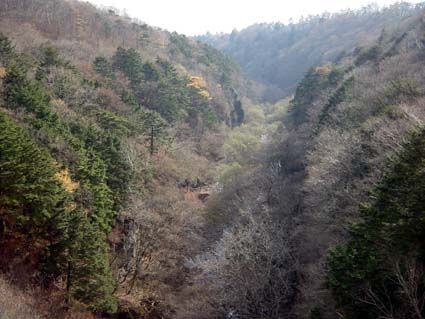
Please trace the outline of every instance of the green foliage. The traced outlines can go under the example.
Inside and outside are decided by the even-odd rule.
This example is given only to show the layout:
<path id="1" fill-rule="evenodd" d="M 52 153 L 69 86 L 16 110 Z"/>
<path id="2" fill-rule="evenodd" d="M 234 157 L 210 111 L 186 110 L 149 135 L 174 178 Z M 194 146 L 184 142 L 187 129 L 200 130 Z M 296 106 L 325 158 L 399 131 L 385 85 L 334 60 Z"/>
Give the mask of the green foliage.
<path id="1" fill-rule="evenodd" d="M 12 43 L 4 34 L 0 32 L 0 63 L 6 66 L 15 54 L 15 52 L 14 47 Z"/>
<path id="2" fill-rule="evenodd" d="M 113 68 L 122 72 L 127 76 L 133 86 L 138 86 L 141 82 L 143 78 L 142 68 L 142 64 L 140 56 L 138 52 L 133 48 L 126 49 L 119 47 L 116 52 L 112 59 L 113 61 Z"/>
<path id="3" fill-rule="evenodd" d="M 135 109 L 139 107 L 139 104 L 137 100 L 137 97 L 133 94 L 132 93 L 125 90 L 121 92 L 121 99 L 125 104 L 130 106 L 134 108 L 132 109 Z"/>
<path id="4" fill-rule="evenodd" d="M 170 50 L 173 54 L 174 52 L 178 52 L 182 53 L 185 57 L 191 57 L 192 55 L 190 46 L 187 37 L 183 35 L 180 35 L 175 32 L 174 32 L 170 34 L 170 42 L 173 46 Z"/>
<path id="5" fill-rule="evenodd" d="M 299 125 L 307 120 L 307 115 L 308 109 L 312 104 L 314 100 L 318 95 L 321 90 L 325 89 L 329 84 L 329 79 L 328 75 L 319 73 L 312 67 L 306 74 L 302 80 L 297 87 L 294 98 L 292 104 L 293 112 L 293 116 L 295 125 Z"/>
<path id="6" fill-rule="evenodd" d="M 344 308 L 350 318 L 375 318 L 382 314 L 383 309 L 390 309 L 401 314 L 405 313 L 404 317 L 410 317 L 412 306 L 406 296 L 409 292 L 401 279 L 409 279 L 408 271 L 417 271 L 423 267 L 424 259 L 424 253 L 425 221 L 423 209 L 423 198 L 425 198 L 425 129 L 413 133 L 409 140 L 404 146 L 403 150 L 393 161 L 390 169 L 371 195 L 370 203 L 361 206 L 361 212 L 364 217 L 364 221 L 352 226 L 350 231 L 351 239 L 346 245 L 338 247 L 330 253 L 329 260 L 328 284 L 340 306 Z M 425 290 L 423 273 L 418 272 L 420 277 L 410 279 L 416 281 L 411 283 L 418 286 L 414 294 L 421 295 Z M 382 303 L 380 307 L 373 306 L 376 301 Z"/>
<path id="7" fill-rule="evenodd" d="M 60 58 L 56 47 L 51 43 L 47 43 L 41 47 L 40 50 L 41 51 L 40 66 L 43 68 L 54 66 L 58 66 L 62 63 Z"/>
<path id="8" fill-rule="evenodd" d="M 7 116 L 0 111 L 0 215 L 3 220 L 6 220 L 14 226 L 26 227 L 27 231 L 36 231 L 41 227 L 50 219 L 61 211 L 60 202 L 65 200 L 65 193 L 55 175 L 57 172 L 53 160 L 47 151 L 38 146 Z"/>
<path id="9" fill-rule="evenodd" d="M 318 126 L 323 125 L 323 124 L 329 116 L 330 111 L 334 108 L 340 103 L 344 101 L 347 97 L 348 92 L 349 90 L 352 86 L 354 81 L 354 77 L 352 76 L 346 80 L 333 92 L 329 98 L 328 102 L 323 107 L 319 116 L 319 121 Z"/>
<path id="10" fill-rule="evenodd" d="M 185 87 L 185 107 L 187 114 L 187 120 L 191 127 L 211 127 L 217 122 L 217 118 L 215 114 L 211 108 L 207 97 L 202 95 L 200 89 L 195 87 Z"/>
<path id="11" fill-rule="evenodd" d="M 216 116 L 210 105 L 208 98 L 200 93 L 202 89 L 189 85 L 189 79 L 179 75 L 174 67 L 167 61 L 158 59 L 156 65 L 149 63 L 144 63 L 143 68 L 144 80 L 141 86 L 135 91 L 139 98 L 146 107 L 157 112 L 168 122 L 172 124 L 183 120 L 189 123 L 193 127 L 201 126 L 210 127 L 216 123 Z"/>
<path id="12" fill-rule="evenodd" d="M 112 191 L 104 190 L 110 194 L 105 197 L 113 199 L 115 209 L 123 205 L 127 198 L 128 187 L 131 177 L 131 170 L 127 162 L 123 156 L 123 151 L 121 145 L 121 141 L 118 135 L 114 132 L 101 133 L 90 127 L 86 132 L 87 132 L 85 143 L 86 147 L 93 150 L 98 158 L 101 159 L 105 171 L 105 175 L 101 183 L 106 183 L 107 187 Z"/>
<path id="13" fill-rule="evenodd" d="M 142 128 L 143 135 L 144 135 L 149 147 L 150 153 L 152 155 L 158 151 L 159 147 L 167 145 L 170 141 L 167 131 L 168 125 L 164 119 L 160 115 L 160 114 L 154 111 L 143 111 L 140 116 Z"/>
<path id="14" fill-rule="evenodd" d="M 86 78 L 84 74 L 63 60 L 54 46 L 48 43 L 26 55 L 15 52 L 11 42 L 5 36 L 0 36 L 0 64 L 6 67 L 6 73 L 1 80 L 0 97 L 8 111 L 25 127 L 26 133 L 1 112 L 0 121 L 0 217 L 8 230 L 25 232 L 35 240 L 42 239 L 40 268 L 46 280 L 60 278 L 65 280 L 68 299 L 75 299 L 87 305 L 90 310 L 99 313 L 111 313 L 117 310 L 117 300 L 113 295 L 116 285 L 109 263 L 109 246 L 107 237 L 115 223 L 116 216 L 128 203 L 129 186 L 134 174 L 128 162 L 130 157 L 122 146 L 144 137 L 151 156 L 170 144 L 169 127 L 174 124 L 188 123 L 191 128 L 209 128 L 218 121 L 207 89 L 192 86 L 188 76 L 180 74 L 170 62 L 163 60 L 142 63 L 138 50 L 118 48 L 111 61 L 103 57 L 97 57 L 93 62 L 94 70 L 105 77 Z M 119 71 L 128 78 L 130 85 L 116 80 L 114 71 Z M 99 96 L 108 101 L 106 110 Z"/>
<path id="15" fill-rule="evenodd" d="M 156 88 L 156 94 L 150 94 L 149 100 L 146 100 L 146 104 L 148 108 L 156 111 L 165 119 L 170 123 L 178 122 L 183 116 L 184 108 L 184 100 L 180 90 L 182 87 L 173 83 L 179 79 L 175 78 L 168 78 L 159 82 Z"/>
<path id="16" fill-rule="evenodd" d="M 9 197 L 5 204 L 10 210 L 10 214 L 16 210 L 16 220 L 31 228 L 35 232 L 41 232 L 50 239 L 51 244 L 48 248 L 48 256 L 45 268 L 47 273 L 59 275 L 64 273 L 68 274 L 69 297 L 77 299 L 87 304 L 94 312 L 112 312 L 116 310 L 116 301 L 112 294 L 115 285 L 109 265 L 108 246 L 106 236 L 110 231 L 119 207 L 123 205 L 127 194 L 131 171 L 123 157 L 120 138 L 127 136 L 131 128 L 127 120 L 106 111 L 97 113 L 97 121 L 100 128 L 95 129 L 78 123 L 64 122 L 54 112 L 50 103 L 51 98 L 40 81 L 31 80 L 24 68 L 16 63 L 11 63 L 3 82 L 4 99 L 8 108 L 24 110 L 28 116 L 24 118 L 32 130 L 44 137 L 42 141 L 51 153 L 68 162 L 72 177 L 78 181 L 78 187 L 74 193 L 66 195 L 74 201 L 70 207 L 64 200 L 57 203 L 56 211 L 51 206 L 56 198 L 55 187 L 61 186 L 57 179 L 52 180 L 53 172 L 46 176 L 46 182 L 40 186 L 40 191 L 32 176 L 32 162 L 42 173 L 44 169 L 49 171 L 51 159 L 45 158 L 33 151 L 30 145 L 25 146 L 28 156 L 21 159 L 19 154 L 13 154 L 15 161 L 6 162 L 8 169 L 4 173 L 17 178 L 17 182 L 27 181 L 32 183 L 28 188 L 34 192 L 21 193 L 26 190 L 19 184 L 9 186 L 14 187 L 10 191 L 16 198 Z M 63 142 L 72 154 L 65 157 L 55 149 L 55 143 L 59 140 Z M 36 225 L 42 222 L 48 222 L 44 229 Z M 20 165 L 19 161 L 28 161 Z M 13 139 L 13 134 L 5 130 L 10 135 Z M 16 151 L 22 150 L 18 145 Z M 19 168 L 24 170 L 21 174 Z M 4 146 L 9 146 L 5 141 Z"/>
<path id="17" fill-rule="evenodd" d="M 68 231 L 68 239 L 70 243 L 67 252 L 68 281 L 69 292 L 71 296 L 89 305 L 90 311 L 99 312 L 115 313 L 117 309 L 117 299 L 112 295 L 116 284 L 113 278 L 109 264 L 109 259 L 108 254 L 109 248 L 106 241 L 106 235 L 98 226 L 89 219 L 83 211 L 77 211 L 70 224 L 70 228 Z"/>
<path id="18" fill-rule="evenodd" d="M 107 206 L 111 206 L 111 202 L 107 198 L 109 191 L 101 184 L 95 185 L 80 178 L 81 184 L 76 194 L 66 193 L 61 182 L 58 177 L 58 171 L 53 159 L 46 150 L 41 148 L 32 141 L 27 134 L 8 117 L 4 113 L 0 113 L 0 217 L 4 225 L 27 236 L 31 235 L 35 241 L 39 237 L 49 239 L 50 245 L 47 249 L 45 270 L 50 270 L 49 275 L 52 274 L 53 269 L 65 271 L 69 264 L 71 272 L 68 278 L 71 296 L 86 303 L 94 311 L 116 311 L 116 301 L 112 294 L 114 287 L 114 281 L 109 267 L 108 246 L 106 239 L 106 234 L 109 230 L 110 225 L 105 225 L 105 221 L 110 221 L 113 216 L 106 216 Z M 70 202 L 72 198 L 77 204 L 75 209 L 71 211 Z M 94 172 L 90 172 L 89 178 L 93 179 Z M 90 205 L 87 200 L 93 201 Z"/>
<path id="19" fill-rule="evenodd" d="M 16 109 L 17 108 L 23 108 L 27 111 L 35 114 L 39 119 L 47 119 L 51 114 L 50 97 L 38 82 L 34 82 L 27 79 L 25 70 L 20 66 L 16 64 L 12 64 L 8 69 L 4 79 L 5 99 L 8 107 Z"/>
<path id="20" fill-rule="evenodd" d="M 141 104 L 152 110 L 158 112 L 168 123 L 175 123 L 185 119 L 192 127 L 201 126 L 210 127 L 216 123 L 216 117 L 207 97 L 201 94 L 201 89 L 189 85 L 189 79 L 178 74 L 175 68 L 170 62 L 160 59 L 157 60 L 156 64 L 149 62 L 142 63 L 139 55 L 135 49 L 128 49 L 118 48 L 113 58 L 113 67 L 121 71 L 127 76 L 131 83 L 134 94 L 138 98 L 138 102 L 134 100 L 131 94 L 127 93 L 123 96 L 124 101 L 128 104 L 134 105 Z M 106 63 L 103 59 L 102 65 Z"/>
<path id="21" fill-rule="evenodd" d="M 128 120 L 124 118 L 107 111 L 99 111 L 97 114 L 97 118 L 98 122 L 105 131 L 115 134 L 118 136 L 126 136 L 130 134 L 131 127 Z"/>
<path id="22" fill-rule="evenodd" d="M 369 61 L 376 62 L 378 62 L 381 57 L 383 53 L 383 49 L 381 45 L 375 45 L 365 50 L 361 51 L 355 61 L 355 65 L 359 66 Z"/>
<path id="23" fill-rule="evenodd" d="M 253 162 L 253 156 L 260 150 L 262 145 L 261 140 L 261 135 L 264 131 L 262 127 L 256 127 L 245 125 L 241 126 L 233 129 L 231 133 L 223 146 L 223 152 L 225 157 L 228 162 L 234 162 L 243 165 L 249 164 Z"/>
<path id="24" fill-rule="evenodd" d="M 226 87 L 230 86 L 231 82 L 230 76 L 226 73 L 224 71 L 221 75 L 221 76 L 219 81 L 222 86 Z"/>
<path id="25" fill-rule="evenodd" d="M 55 47 L 49 42 L 40 47 L 40 55 L 39 62 L 40 60 L 39 66 L 36 73 L 36 78 L 37 80 L 41 80 L 45 79 L 48 74 L 50 74 L 50 68 L 54 66 L 59 66 L 63 64 L 60 58 L 59 59 L 59 54 L 56 47 Z"/>
<path id="26" fill-rule="evenodd" d="M 142 65 L 142 72 L 145 80 L 150 81 L 158 81 L 160 77 L 160 73 L 159 72 L 153 63 L 149 62 L 147 62 Z"/>
<path id="27" fill-rule="evenodd" d="M 114 78 L 115 75 L 114 75 L 112 63 L 109 62 L 106 58 L 102 57 L 98 56 L 100 57 L 96 57 L 93 63 L 94 68 L 96 72 L 106 77 L 110 78 Z"/>
<path id="28" fill-rule="evenodd" d="M 342 70 L 334 66 L 328 76 L 328 80 L 330 84 L 335 86 L 336 85 L 343 79 L 344 73 Z"/>
<path id="29" fill-rule="evenodd" d="M 219 166 L 220 177 L 219 180 L 224 186 L 227 182 L 228 183 L 238 176 L 240 176 L 245 172 L 242 166 L 237 162 L 232 162 L 229 164 L 223 164 Z"/>
<path id="30" fill-rule="evenodd" d="M 321 313 L 321 309 L 319 307 L 315 307 L 311 310 L 310 315 L 310 319 L 322 319 L 323 317 Z"/>

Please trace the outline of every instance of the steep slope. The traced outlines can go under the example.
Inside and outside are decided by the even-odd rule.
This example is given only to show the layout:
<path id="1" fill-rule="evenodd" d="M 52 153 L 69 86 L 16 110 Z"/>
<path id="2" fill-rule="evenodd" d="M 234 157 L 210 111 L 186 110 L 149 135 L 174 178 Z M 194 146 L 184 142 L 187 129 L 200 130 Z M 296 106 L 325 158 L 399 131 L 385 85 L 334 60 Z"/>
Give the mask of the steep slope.
<path id="1" fill-rule="evenodd" d="M 196 191 L 203 185 L 214 182 L 213 170 L 221 157 L 220 148 L 228 131 L 242 123 L 244 115 L 240 100 L 247 85 L 235 64 L 210 46 L 118 16 L 113 11 L 102 11 L 84 2 L 51 0 L 17 1 L 1 0 L 0 5 L 0 221 L 0 269 L 17 287 L 37 287 L 36 304 L 40 305 L 38 312 L 47 318 L 102 315 L 147 318 L 176 317 L 176 310 L 184 301 L 184 293 L 196 272 L 188 268 L 184 261 L 202 251 L 205 242 L 201 230 L 206 221 L 202 200 L 188 201 L 179 186 L 183 184 Z M 51 301 L 46 307 L 44 299 Z"/>
<path id="2" fill-rule="evenodd" d="M 259 90 L 267 101 L 275 101 L 292 94 L 305 73 L 310 67 L 338 60 L 345 54 L 355 49 L 361 50 L 361 46 L 366 46 L 380 34 L 393 34 L 394 29 L 397 29 L 400 22 L 409 16 L 413 16 L 421 10 L 422 5 L 410 5 L 406 3 L 400 3 L 380 10 L 372 5 L 357 11 L 346 11 L 335 14 L 325 14 L 309 17 L 298 22 L 287 25 L 279 23 L 268 23 L 256 24 L 240 31 L 234 31 L 230 34 L 214 35 L 209 34 L 196 38 L 217 47 L 236 59 L 248 77 L 264 86 Z"/>
<path id="3" fill-rule="evenodd" d="M 397 154 L 392 159 L 380 183 L 374 188 L 367 203 L 360 208 L 364 220 L 351 226 L 349 242 L 332 251 L 329 260 L 328 284 L 332 288 L 341 313 L 351 318 L 373 318 L 386 316 L 394 318 L 423 318 L 424 292 L 423 280 L 424 274 L 423 269 L 423 239 L 424 233 L 423 202 L 424 194 L 423 179 L 424 151 L 424 131 L 422 126 L 410 134 Z"/>
<path id="4" fill-rule="evenodd" d="M 101 10 L 87 3 L 76 1 L 17 1 L 1 0 L 0 5 L 1 30 L 14 40 L 19 49 L 27 50 L 33 47 L 39 46 L 48 40 L 54 42 L 63 57 L 69 60 L 80 70 L 84 70 L 99 55 L 109 58 L 113 55 L 117 47 L 130 48 L 136 49 L 144 61 L 154 61 L 158 58 L 167 60 L 171 60 L 179 73 L 188 76 L 199 76 L 203 77 L 217 104 L 224 109 L 222 116 L 228 116 L 233 110 L 232 105 L 227 105 L 232 93 L 230 87 L 243 94 L 246 87 L 243 79 L 240 75 L 236 64 L 211 47 L 192 40 L 184 36 L 153 28 L 141 22 L 117 15 L 113 10 Z"/>
<path id="5" fill-rule="evenodd" d="M 279 161 L 284 180 L 299 175 L 298 184 L 290 198 L 299 198 L 295 209 L 281 212 L 295 220 L 294 242 L 298 263 L 299 292 L 296 304 L 296 313 L 300 318 L 308 317 L 308 312 L 322 310 L 322 317 L 333 317 L 332 311 L 328 313 L 332 300 L 325 285 L 326 251 L 346 237 L 346 228 L 351 222 L 359 218 L 358 205 L 367 199 L 367 192 L 378 180 L 389 156 L 399 149 L 408 132 L 422 123 L 424 116 L 422 108 L 423 101 L 424 71 L 420 61 L 423 55 L 423 19 L 421 13 L 402 20 L 396 33 L 381 37 L 363 52 L 356 52 L 335 65 L 328 65 L 310 70 L 297 88 L 286 123 L 289 135 L 281 146 Z"/>
<path id="6" fill-rule="evenodd" d="M 406 181 L 422 177 L 422 133 L 411 135 L 411 131 L 422 128 L 425 118 L 424 101 L 425 70 L 422 64 L 425 46 L 423 10 L 399 20 L 396 30 L 375 35 L 362 50 L 355 50 L 337 62 L 311 68 L 297 86 L 294 97 L 278 116 L 280 124 L 274 132 L 266 135 L 266 144 L 257 151 L 254 162 L 238 162 L 243 168 L 236 167 L 228 174 L 224 188 L 210 208 L 215 216 L 233 216 L 233 220 L 214 250 L 200 258 L 199 265 L 209 277 L 220 283 L 215 289 L 217 304 L 222 305 L 222 315 L 249 318 L 365 318 L 366 312 L 370 318 L 420 318 L 424 315 L 422 306 L 423 286 L 423 265 L 421 245 L 423 211 L 421 182 L 414 185 Z M 377 190 L 376 197 L 369 198 L 368 194 L 380 180 L 389 165 L 392 170 Z M 348 240 L 351 235 L 353 240 L 329 256 L 329 251 Z M 401 154 L 394 169 L 388 159 L 397 153 Z M 360 222 L 349 235 L 348 230 L 353 222 Z M 360 212 L 358 207 L 365 202 L 370 204 Z M 411 253 L 403 257 L 403 250 Z M 419 227 L 406 230 L 415 224 Z M 384 264 L 378 264 L 383 260 L 389 260 Z"/>

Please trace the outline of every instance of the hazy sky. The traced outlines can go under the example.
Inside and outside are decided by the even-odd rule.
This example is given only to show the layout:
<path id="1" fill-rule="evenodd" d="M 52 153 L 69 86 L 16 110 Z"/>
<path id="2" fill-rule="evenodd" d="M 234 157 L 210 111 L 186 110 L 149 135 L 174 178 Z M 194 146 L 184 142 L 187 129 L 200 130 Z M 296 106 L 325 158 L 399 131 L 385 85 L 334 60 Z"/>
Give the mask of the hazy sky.
<path id="1" fill-rule="evenodd" d="M 325 11 L 330 12 L 337 12 L 346 8 L 357 9 L 372 2 L 370 0 L 89 0 L 89 2 L 110 6 L 120 9 L 126 9 L 127 14 L 132 17 L 136 17 L 149 24 L 188 35 L 202 34 L 208 31 L 213 33 L 220 32 L 230 32 L 234 29 L 240 29 L 257 22 L 273 22 L 280 21 L 286 23 L 291 17 L 296 21 L 302 16 L 321 13 Z M 381 6 L 392 4 L 397 0 L 378 0 L 373 2 Z M 422 2 L 413 0 L 408 2 Z"/>

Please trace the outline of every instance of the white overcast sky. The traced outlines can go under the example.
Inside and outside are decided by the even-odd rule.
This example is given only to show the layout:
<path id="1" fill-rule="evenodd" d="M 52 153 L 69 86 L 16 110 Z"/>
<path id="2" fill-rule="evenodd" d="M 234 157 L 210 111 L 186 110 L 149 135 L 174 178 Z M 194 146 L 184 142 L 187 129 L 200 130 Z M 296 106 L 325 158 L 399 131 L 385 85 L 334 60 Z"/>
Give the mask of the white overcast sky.
<path id="1" fill-rule="evenodd" d="M 230 32 L 234 29 L 241 29 L 256 22 L 275 22 L 279 21 L 285 23 L 292 17 L 296 22 L 301 16 L 306 16 L 310 14 L 319 14 L 326 11 L 331 13 L 350 8 L 357 9 L 371 3 L 375 3 L 382 7 L 398 2 L 394 0 L 288 0 L 180 0 L 89 0 L 91 3 L 114 7 L 121 10 L 125 9 L 129 16 L 138 18 L 144 22 L 154 26 L 188 35 L 204 34 L 208 31 L 213 33 L 222 32 Z M 413 0 L 408 2 L 416 3 L 424 1 Z"/>

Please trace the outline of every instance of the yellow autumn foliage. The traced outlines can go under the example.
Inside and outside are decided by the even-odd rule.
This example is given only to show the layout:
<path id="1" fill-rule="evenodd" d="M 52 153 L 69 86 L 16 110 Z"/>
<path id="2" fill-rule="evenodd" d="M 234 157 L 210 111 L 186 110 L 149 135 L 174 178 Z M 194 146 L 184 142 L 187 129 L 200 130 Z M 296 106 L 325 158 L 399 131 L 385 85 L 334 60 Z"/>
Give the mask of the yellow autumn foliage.
<path id="1" fill-rule="evenodd" d="M 200 76 L 192 76 L 190 77 L 191 83 L 188 84 L 188 86 L 190 86 L 195 87 L 199 89 L 201 88 L 205 88 L 206 87 L 206 83 L 204 79 Z"/>
<path id="2" fill-rule="evenodd" d="M 210 98 L 210 94 L 206 89 L 206 82 L 202 77 L 198 76 L 191 76 L 190 79 L 191 82 L 187 85 L 190 87 L 194 87 L 198 89 L 199 90 L 199 94 L 207 98 Z"/>
<path id="3" fill-rule="evenodd" d="M 200 89 L 199 94 L 207 98 L 210 98 L 210 95 L 208 91 L 206 90 L 201 90 Z"/>
<path id="4" fill-rule="evenodd" d="M 67 191 L 69 193 L 73 193 L 79 187 L 79 183 L 77 182 L 72 181 L 69 172 L 67 168 L 63 169 L 63 170 L 56 173 L 56 177 L 62 184 L 66 192 Z"/>
<path id="5" fill-rule="evenodd" d="M 5 77 L 7 72 L 5 68 L 1 67 L 0 68 L 0 79 Z"/>
<path id="6" fill-rule="evenodd" d="M 52 102 L 53 106 L 57 107 L 62 109 L 66 107 L 66 106 L 65 102 L 61 99 L 53 99 Z"/>

